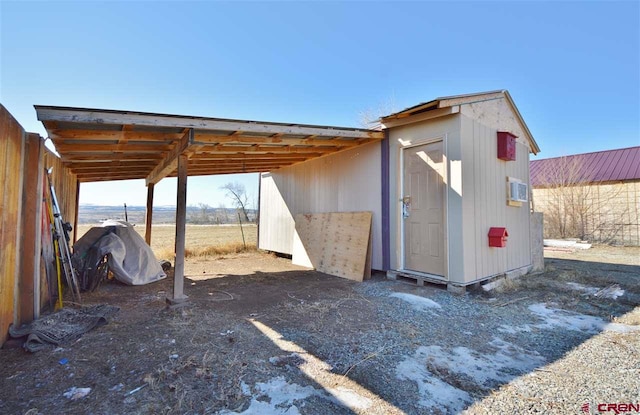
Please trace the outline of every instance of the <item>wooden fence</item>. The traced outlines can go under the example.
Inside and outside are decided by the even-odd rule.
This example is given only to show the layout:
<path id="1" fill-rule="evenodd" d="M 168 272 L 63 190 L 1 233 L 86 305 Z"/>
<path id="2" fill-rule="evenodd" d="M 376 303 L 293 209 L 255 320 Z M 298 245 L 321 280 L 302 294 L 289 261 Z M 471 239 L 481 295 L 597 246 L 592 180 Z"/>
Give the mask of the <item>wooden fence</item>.
<path id="1" fill-rule="evenodd" d="M 78 180 L 63 164 L 59 158 L 44 146 L 44 140 L 38 134 L 27 133 L 6 109 L 0 104 L 0 186 L 2 191 L 0 209 L 0 346 L 5 342 L 10 324 L 19 324 L 32 321 L 49 303 L 48 291 L 46 287 L 46 265 L 52 258 L 43 255 L 43 209 L 43 189 L 47 184 L 44 172 L 46 168 L 52 167 L 52 180 L 58 196 L 61 212 L 65 221 L 75 222 L 77 210 Z"/>

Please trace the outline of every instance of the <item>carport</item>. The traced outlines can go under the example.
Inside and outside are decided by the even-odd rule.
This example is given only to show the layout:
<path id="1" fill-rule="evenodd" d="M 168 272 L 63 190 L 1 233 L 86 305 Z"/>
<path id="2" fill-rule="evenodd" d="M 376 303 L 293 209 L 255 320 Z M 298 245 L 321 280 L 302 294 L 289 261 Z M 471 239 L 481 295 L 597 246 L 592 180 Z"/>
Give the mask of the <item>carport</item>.
<path id="1" fill-rule="evenodd" d="M 65 166 L 77 175 L 78 182 L 88 182 L 135 179 L 146 179 L 147 193 L 145 240 L 150 244 L 154 185 L 166 177 L 178 177 L 177 183 L 174 291 L 170 302 L 184 302 L 187 298 L 183 292 L 187 184 L 188 176 L 262 172 L 267 172 L 384 139 L 384 132 L 363 129 L 226 119 L 123 111 L 35 105 L 37 117 L 43 123 Z"/>

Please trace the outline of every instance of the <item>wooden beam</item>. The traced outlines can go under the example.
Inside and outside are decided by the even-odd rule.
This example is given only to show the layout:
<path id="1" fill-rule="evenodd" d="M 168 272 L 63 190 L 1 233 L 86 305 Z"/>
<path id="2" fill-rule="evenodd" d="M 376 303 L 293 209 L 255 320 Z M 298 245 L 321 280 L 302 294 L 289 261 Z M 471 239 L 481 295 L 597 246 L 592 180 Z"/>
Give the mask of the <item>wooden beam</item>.
<path id="1" fill-rule="evenodd" d="M 101 177 L 78 177 L 79 182 L 82 183 L 100 182 L 107 181 L 133 180 L 139 180 L 144 178 L 144 176 L 132 175 L 128 176 L 123 176 Z"/>
<path id="2" fill-rule="evenodd" d="M 428 111 L 411 116 L 406 116 L 395 119 L 394 118 L 384 119 L 382 123 L 383 128 L 387 129 L 389 128 L 427 120 L 445 116 L 455 114 L 459 112 L 459 106 L 455 106 L 453 107 L 449 107 L 438 109 Z"/>
<path id="3" fill-rule="evenodd" d="M 147 144 L 68 144 L 59 144 L 55 146 L 58 153 L 68 155 L 74 153 L 90 153 L 103 152 L 107 153 L 112 152 L 135 153 L 143 153 L 147 152 L 152 153 L 171 151 L 171 145 L 152 143 L 151 142 Z"/>
<path id="4" fill-rule="evenodd" d="M 342 139 L 337 137 L 324 139 L 291 138 L 287 138 L 280 135 L 269 137 L 260 137 L 242 136 L 238 135 L 234 136 L 224 136 L 202 133 L 196 134 L 194 144 L 220 144 L 229 143 L 268 144 L 297 145 L 330 146 L 349 147 L 360 145 L 359 139 Z M 364 140 L 370 140 L 368 138 Z"/>
<path id="5" fill-rule="evenodd" d="M 131 161 L 116 161 L 94 162 L 67 162 L 63 164 L 67 167 L 73 170 L 77 169 L 82 170 L 99 169 L 108 170 L 121 167 L 124 168 L 147 167 L 153 168 L 157 165 L 157 161 L 140 161 L 135 160 Z"/>
<path id="6" fill-rule="evenodd" d="M 179 154 L 177 157 L 178 170 L 176 222 L 175 245 L 174 284 L 173 296 L 170 302 L 175 303 L 185 302 L 187 298 L 184 294 L 184 276 L 185 244 L 186 222 L 186 205 L 188 170 L 187 171 L 188 157 L 184 154 Z M 191 130 L 190 136 L 193 136 L 193 130 Z"/>
<path id="7" fill-rule="evenodd" d="M 275 159 L 255 159 L 233 160 L 196 160 L 190 159 L 189 164 L 190 168 L 200 166 L 240 166 L 248 164 L 273 164 L 290 163 L 303 160 L 299 159 Z"/>
<path id="8" fill-rule="evenodd" d="M 65 140 L 85 140 L 89 141 L 104 140 L 115 140 L 142 141 L 157 142 L 172 141 L 176 141 L 182 138 L 183 133 L 163 133 L 157 132 L 135 131 L 103 130 L 77 130 L 52 130 L 48 133 L 54 142 L 61 141 L 63 144 Z"/>
<path id="9" fill-rule="evenodd" d="M 438 108 L 448 107 L 485 101 L 499 99 L 504 97 L 504 93 L 501 91 L 496 91 L 496 92 L 484 94 L 478 94 L 464 95 L 456 97 L 452 97 L 449 99 L 440 100 L 438 103 Z"/>
<path id="10" fill-rule="evenodd" d="M 151 238 L 152 226 L 153 210 L 154 184 L 150 183 L 147 187 L 146 215 L 145 224 L 145 240 L 148 245 L 151 246 Z"/>
<path id="11" fill-rule="evenodd" d="M 334 137 L 338 136 L 354 138 L 383 138 L 383 132 L 377 131 L 337 127 L 304 125 L 277 123 L 193 117 L 102 110 L 40 106 L 35 106 L 39 121 L 61 121 L 77 123 L 94 123 L 118 125 L 123 125 L 127 124 L 152 126 L 175 127 L 204 130 L 241 131 L 248 133 L 259 133 L 297 135 L 312 135 Z"/>
<path id="12" fill-rule="evenodd" d="M 304 160 L 322 155 L 319 153 L 289 154 L 273 155 L 275 154 L 227 154 L 205 153 L 197 153 L 195 154 L 191 154 L 190 158 L 190 162 L 196 160 Z"/>
<path id="13" fill-rule="evenodd" d="M 263 172 L 273 171 L 286 166 L 275 166 L 271 167 L 263 166 L 249 166 L 242 169 L 229 167 L 228 168 L 214 169 L 206 169 L 189 171 L 190 176 L 201 175 L 199 176 L 206 175 L 231 174 Z M 176 177 L 177 173 L 173 173 L 168 176 L 171 177 Z"/>
<path id="14" fill-rule="evenodd" d="M 77 174 L 77 178 L 82 182 L 91 181 L 96 179 L 101 181 L 110 180 L 115 180 L 138 179 L 142 179 L 146 176 L 146 171 L 142 172 L 133 172 L 105 173 L 85 173 Z"/>
<path id="15" fill-rule="evenodd" d="M 69 155 L 61 154 L 61 158 L 64 163 L 79 162 L 89 162 L 112 161 L 114 160 L 119 161 L 127 160 L 146 161 L 155 161 L 163 159 L 162 153 L 131 153 L 129 154 L 113 153 L 107 154 L 85 154 Z"/>
<path id="16" fill-rule="evenodd" d="M 340 147 L 331 147 L 327 146 L 319 147 L 301 147 L 279 146 L 242 146 L 220 145 L 214 145 L 208 146 L 206 145 L 201 147 L 196 151 L 203 153 L 233 154 L 234 153 L 256 153 L 279 154 L 304 153 L 328 153 L 336 151 L 340 149 Z"/>
<path id="17" fill-rule="evenodd" d="M 182 138 L 169 153 L 152 171 L 146 178 L 146 184 L 148 185 L 151 183 L 155 184 L 170 173 L 175 170 L 178 163 L 178 159 L 193 142 L 194 140 L 194 129 L 189 129 L 183 136 Z"/>

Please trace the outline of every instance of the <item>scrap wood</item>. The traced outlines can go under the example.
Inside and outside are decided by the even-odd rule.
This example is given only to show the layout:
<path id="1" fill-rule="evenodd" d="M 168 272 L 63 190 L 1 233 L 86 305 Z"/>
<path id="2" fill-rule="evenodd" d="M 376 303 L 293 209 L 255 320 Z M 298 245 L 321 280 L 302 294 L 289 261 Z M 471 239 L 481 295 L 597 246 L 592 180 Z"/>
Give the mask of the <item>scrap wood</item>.
<path id="1" fill-rule="evenodd" d="M 613 284 L 600 290 L 593 295 L 595 297 L 602 297 L 612 293 L 612 292 L 620 290 L 621 288 L 619 284 Z"/>
<path id="2" fill-rule="evenodd" d="M 371 234 L 372 212 L 333 212 L 327 213 L 299 214 L 295 216 L 295 231 L 293 243 L 292 264 L 313 268 L 320 272 L 360 282 L 371 277 Z"/>

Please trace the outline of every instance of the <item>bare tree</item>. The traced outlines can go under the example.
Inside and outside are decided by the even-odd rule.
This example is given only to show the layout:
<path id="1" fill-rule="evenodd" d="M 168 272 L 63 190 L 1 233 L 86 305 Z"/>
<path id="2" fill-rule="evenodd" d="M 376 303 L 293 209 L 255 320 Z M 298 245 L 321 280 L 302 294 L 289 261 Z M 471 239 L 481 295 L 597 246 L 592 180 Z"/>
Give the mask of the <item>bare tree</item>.
<path id="1" fill-rule="evenodd" d="M 217 208 L 214 212 L 214 222 L 219 225 L 220 224 L 224 224 L 228 222 L 228 217 L 226 205 L 224 203 L 220 203 Z"/>
<path id="2" fill-rule="evenodd" d="M 238 210 L 245 222 L 249 222 L 248 210 L 248 203 L 249 199 L 247 195 L 245 187 L 242 183 L 236 182 L 231 182 L 220 187 L 221 190 L 225 190 L 227 197 L 231 199 L 233 204 Z"/>
<path id="3" fill-rule="evenodd" d="M 209 214 L 208 212 L 211 207 L 207 204 L 203 203 L 198 203 L 198 207 L 200 208 L 200 219 L 201 223 L 209 223 Z"/>
<path id="4" fill-rule="evenodd" d="M 623 224 L 626 213 L 624 208 L 620 208 L 614 200 L 621 194 L 621 187 L 609 184 L 594 183 L 593 171 L 586 166 L 582 158 L 574 157 L 562 157 L 554 162 L 546 164 L 546 170 L 541 173 L 541 185 L 533 192 L 536 198 L 536 209 L 544 213 L 545 221 L 545 236 L 555 238 L 569 238 L 592 239 L 608 242 L 615 239 Z"/>
<path id="5" fill-rule="evenodd" d="M 375 129 L 380 126 L 380 118 L 398 111 L 398 107 L 393 96 L 392 97 L 382 102 L 378 106 L 366 108 L 360 111 L 358 115 L 359 123 L 362 128 Z"/>

